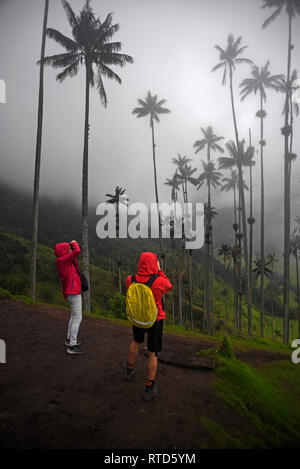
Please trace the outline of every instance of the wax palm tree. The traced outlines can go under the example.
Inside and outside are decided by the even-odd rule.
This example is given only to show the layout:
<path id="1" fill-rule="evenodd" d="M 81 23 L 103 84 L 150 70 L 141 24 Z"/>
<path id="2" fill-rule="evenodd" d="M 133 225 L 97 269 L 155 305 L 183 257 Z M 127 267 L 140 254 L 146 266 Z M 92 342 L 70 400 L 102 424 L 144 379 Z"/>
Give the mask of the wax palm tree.
<path id="1" fill-rule="evenodd" d="M 47 35 L 52 38 L 66 49 L 65 53 L 45 57 L 44 64 L 63 69 L 56 78 L 60 83 L 68 77 L 73 77 L 77 75 L 81 65 L 85 65 L 85 111 L 82 177 L 82 214 L 81 218 L 83 271 L 89 282 L 89 258 L 88 235 L 88 153 L 90 88 L 96 86 L 102 104 L 107 107 L 107 97 L 102 78 L 114 79 L 121 84 L 121 78 L 112 70 L 110 66 L 118 66 L 123 67 L 127 63 L 133 63 L 132 57 L 120 52 L 122 46 L 120 42 L 109 42 L 119 29 L 119 25 L 112 23 L 112 13 L 108 14 L 103 22 L 96 16 L 90 5 L 90 1 L 86 0 L 85 5 L 77 17 L 67 0 L 62 0 L 62 4 L 72 30 L 73 40 L 55 29 L 47 28 Z M 90 289 L 83 294 L 85 310 L 90 313 Z"/>
<path id="2" fill-rule="evenodd" d="M 177 173 L 177 182 L 181 183 L 182 189 L 184 205 L 188 203 L 188 183 L 192 184 L 194 187 L 197 183 L 197 179 L 192 175 L 196 172 L 197 168 L 193 168 L 187 163 L 192 160 L 186 156 L 182 157 L 179 153 L 178 159 L 174 158 L 172 160 L 177 166 L 176 175 Z M 192 269 L 191 262 L 192 250 L 186 250 L 188 269 L 189 298 L 189 302 L 191 323 L 191 327 L 193 330 L 193 321 L 192 298 Z M 187 233 L 184 233 L 184 239 L 186 239 Z M 187 215 L 185 212 L 184 216 L 185 220 Z"/>
<path id="3" fill-rule="evenodd" d="M 232 249 L 230 245 L 228 244 L 223 244 L 218 248 L 217 253 L 218 255 L 223 258 L 223 262 L 226 270 L 227 273 L 230 267 L 232 256 Z M 228 335 L 228 282 L 226 282 L 226 289 L 225 287 L 226 293 L 225 316 L 225 325 L 226 335 Z"/>
<path id="4" fill-rule="evenodd" d="M 206 182 L 207 185 L 209 189 L 208 198 L 208 203 L 210 204 L 211 200 L 211 196 L 210 189 L 211 187 L 215 188 L 215 189 L 221 185 L 220 181 L 219 183 L 221 176 L 222 178 L 222 173 L 216 170 L 215 165 L 215 163 L 213 162 L 206 163 L 206 162 L 202 160 L 202 166 L 203 170 L 201 174 L 199 175 L 198 179 L 198 183 L 197 190 Z"/>
<path id="5" fill-rule="evenodd" d="M 268 264 L 271 271 L 270 278 L 271 285 L 272 287 L 274 268 L 274 264 L 277 262 L 279 262 L 277 258 L 275 253 L 270 253 L 269 255 L 268 253 L 267 260 Z M 272 293 L 271 305 L 271 309 L 272 325 L 272 341 L 274 341 L 274 296 Z"/>
<path id="6" fill-rule="evenodd" d="M 297 306 L 298 326 L 298 334 L 300 334 L 300 295 L 299 274 L 299 265 L 300 243 L 300 235 L 298 234 L 294 236 L 293 236 L 290 243 L 291 255 L 295 258 L 296 272 L 296 298 Z"/>
<path id="7" fill-rule="evenodd" d="M 255 275 L 257 279 L 264 271 L 264 274 L 267 278 L 272 273 L 271 269 L 268 268 L 270 262 L 269 261 L 265 262 L 261 262 L 263 261 L 259 258 L 256 258 L 254 261 L 255 267 L 252 271 L 256 274 Z"/>
<path id="8" fill-rule="evenodd" d="M 240 179 L 239 168 L 245 166 L 249 166 L 253 164 L 251 161 L 252 147 L 245 148 L 245 142 L 243 139 L 239 144 L 239 150 L 236 146 L 234 141 L 230 141 L 226 144 L 226 148 L 228 152 L 229 156 L 221 157 L 218 158 L 219 165 L 219 169 L 231 169 L 236 166 L 237 167 L 238 179 L 239 201 L 239 205 L 240 207 L 241 195 L 241 191 L 248 190 L 248 186 L 245 183 L 244 178 Z M 238 226 L 240 230 L 240 223 L 237 225 L 236 215 L 235 218 L 235 225 Z M 235 178 L 237 173 L 233 173 Z M 244 237 L 244 231 L 243 234 Z"/>
<path id="9" fill-rule="evenodd" d="M 214 334 L 214 305 L 213 298 L 214 294 L 213 273 L 213 266 L 211 253 L 213 248 L 212 243 L 212 237 L 210 232 L 212 228 L 212 223 L 213 219 L 217 214 L 214 207 L 213 207 L 207 203 L 204 203 L 204 230 L 205 240 L 204 263 L 205 278 L 204 283 L 204 307 L 203 322 L 202 326 L 203 330 L 207 332 L 207 334 Z"/>
<path id="10" fill-rule="evenodd" d="M 237 208 L 236 195 L 236 191 L 238 188 L 239 183 L 239 179 L 237 170 L 230 169 L 230 175 L 231 176 L 222 178 L 223 185 L 221 186 L 220 190 L 223 191 L 227 192 L 231 190 L 233 191 L 234 197 L 234 205 L 233 203 L 234 211 L 234 224 L 237 224 Z M 243 180 L 244 189 L 248 190 L 248 188 L 247 184 Z"/>
<path id="11" fill-rule="evenodd" d="M 266 113 L 264 109 L 264 104 L 266 101 L 266 89 L 272 89 L 278 92 L 282 88 L 283 75 L 271 75 L 269 68 L 270 63 L 268 60 L 265 65 L 259 68 L 256 64 L 252 66 L 251 74 L 252 76 L 243 80 L 240 85 L 241 89 L 241 98 L 242 102 L 247 96 L 259 93 L 260 109 L 255 115 L 260 118 L 260 143 L 261 171 L 261 252 L 260 254 L 261 262 L 264 262 L 265 255 L 264 238 L 264 224 L 265 226 L 264 215 L 264 165 L 263 158 L 264 154 L 263 150 L 266 143 L 264 139 L 264 118 L 266 117 Z M 261 312 L 264 308 L 264 275 L 261 275 L 260 296 L 260 306 Z M 261 337 L 264 337 L 264 330 L 261 328 Z"/>
<path id="12" fill-rule="evenodd" d="M 241 243 L 243 238 L 245 237 L 245 231 L 241 232 L 242 221 L 241 220 L 243 212 L 243 200 L 242 193 L 245 189 L 249 190 L 243 179 L 241 181 L 241 173 L 240 169 L 244 166 L 248 165 L 250 160 L 249 155 L 253 150 L 249 147 L 245 150 L 245 142 L 243 139 L 239 144 L 239 148 L 237 149 L 235 142 L 231 141 L 226 144 L 226 148 L 228 152 L 229 156 L 221 157 L 218 158 L 219 164 L 219 169 L 229 169 L 236 166 L 239 174 L 238 193 L 238 201 L 239 219 L 237 224 L 236 220 L 234 225 L 235 233 L 235 245 L 239 245 L 238 253 L 242 253 Z M 241 330 L 242 308 L 242 280 L 241 269 L 242 265 L 241 260 L 236 258 L 237 259 L 236 268 L 236 280 L 238 292 L 238 296 L 236 300 L 236 307 L 239 312 L 238 317 L 238 325 Z M 252 322 L 251 307 L 249 313 L 249 295 L 251 299 L 251 294 L 248 290 L 250 286 L 250 276 L 247 267 L 245 249 L 245 242 L 244 245 L 245 273 L 245 278 L 247 287 L 248 319 L 248 335 L 252 330 Z"/>
<path id="13" fill-rule="evenodd" d="M 125 194 L 127 190 L 120 187 L 116 186 L 114 194 L 105 194 L 106 197 L 108 197 L 107 203 L 115 205 L 116 209 L 116 226 L 117 244 L 117 248 L 118 260 L 117 260 L 119 279 L 119 292 L 122 296 L 122 291 L 121 268 L 120 245 L 119 227 L 120 229 L 119 216 L 120 204 L 127 206 L 129 200 Z"/>
<path id="14" fill-rule="evenodd" d="M 259 276 L 260 276 L 264 275 L 265 277 L 270 278 L 272 271 L 269 267 L 270 263 L 270 261 L 265 262 L 265 261 L 259 258 L 255 259 L 254 262 L 255 268 L 254 266 L 253 271 L 257 280 Z M 260 326 L 261 330 L 264 330 L 264 310 L 262 310 L 260 316 Z"/>
<path id="15" fill-rule="evenodd" d="M 211 151 L 215 151 L 214 152 L 218 151 L 223 154 L 224 150 L 217 142 L 218 142 L 224 139 L 224 137 L 220 137 L 214 134 L 213 129 L 211 126 L 209 126 L 205 129 L 201 127 L 201 132 L 202 130 L 203 137 L 201 140 L 197 140 L 194 144 L 194 148 L 196 148 L 195 154 L 196 154 L 200 151 L 206 148 L 207 150 L 207 158 L 208 162 L 210 162 L 211 156 Z"/>
<path id="16" fill-rule="evenodd" d="M 297 155 L 293 151 L 293 133 L 294 116 L 299 116 L 299 102 L 293 99 L 295 93 L 300 87 L 298 83 L 298 75 L 297 70 L 293 70 L 290 80 L 289 85 L 284 78 L 282 81 L 281 90 L 284 93 L 288 92 L 289 96 L 288 107 L 289 105 L 289 126 L 290 130 L 289 153 L 289 158 L 288 173 L 289 187 L 291 184 L 291 168 L 292 162 L 296 161 Z M 285 114 L 286 106 L 286 101 L 283 108 L 283 115 Z"/>
<path id="17" fill-rule="evenodd" d="M 280 330 L 278 329 L 277 328 L 274 332 L 274 338 L 276 339 L 280 339 L 281 336 L 282 338 L 282 334 Z"/>
<path id="18" fill-rule="evenodd" d="M 294 69 L 291 74 L 290 82 L 289 87 L 287 84 L 286 80 L 284 79 L 282 84 L 282 88 L 281 91 L 285 93 L 286 93 L 286 91 L 288 86 L 289 97 L 289 108 L 291 112 L 292 113 L 297 116 L 299 116 L 300 109 L 299 102 L 297 99 L 292 99 L 296 96 L 299 96 L 299 92 L 300 88 L 299 82 L 298 73 L 296 69 Z M 283 112 L 284 115 L 285 111 L 286 105 L 284 105 Z"/>
<path id="19" fill-rule="evenodd" d="M 234 99 L 233 84 L 233 75 L 236 65 L 243 64 L 253 64 L 250 59 L 240 56 L 248 46 L 241 46 L 242 39 L 240 35 L 235 41 L 233 34 L 229 34 L 227 40 L 227 44 L 225 49 L 217 45 L 215 47 L 219 54 L 220 62 L 211 70 L 214 71 L 224 68 L 222 85 L 226 84 L 227 75 L 229 72 L 229 83 L 231 104 L 236 144 L 236 148 L 239 149 L 240 145 Z M 247 288 L 248 324 L 248 335 L 252 337 L 252 303 L 250 281 L 248 269 L 248 245 L 247 228 L 246 209 L 244 193 L 242 181 L 243 181 L 243 175 L 241 163 L 242 162 L 238 161 L 238 168 L 240 189 L 240 193 L 242 209 L 243 234 L 244 242 L 245 273 L 245 277 Z"/>
<path id="20" fill-rule="evenodd" d="M 46 38 L 47 22 L 49 6 L 49 0 L 45 0 L 42 39 L 40 60 L 39 79 L 39 87 L 38 110 L 37 129 L 36 144 L 35 167 L 33 201 L 32 235 L 31 271 L 30 277 L 31 279 L 30 296 L 34 302 L 36 299 L 36 275 L 37 253 L 38 225 L 38 211 L 39 197 L 40 175 L 41 156 L 42 144 L 43 107 L 44 95 L 44 62 Z"/>
<path id="21" fill-rule="evenodd" d="M 183 272 L 184 268 L 183 264 L 184 260 L 183 258 L 184 242 L 185 233 L 184 232 L 184 226 L 182 223 L 183 233 L 183 240 L 179 247 L 178 256 L 178 267 L 176 271 L 178 275 L 178 300 L 179 324 L 182 325 L 183 321 Z M 174 156 L 171 161 L 176 165 L 176 169 L 174 177 L 176 178 L 178 184 L 181 186 L 182 190 L 183 202 L 185 202 L 186 198 L 186 192 L 185 183 L 183 175 L 185 172 L 185 168 L 188 164 L 192 160 L 186 156 L 181 156 L 179 153 L 176 159 Z"/>
<path id="22" fill-rule="evenodd" d="M 159 118 L 159 114 L 164 114 L 169 113 L 172 111 L 162 106 L 166 103 L 165 99 L 158 100 L 157 94 L 153 96 L 149 90 L 145 99 L 146 100 L 138 99 L 138 102 L 140 106 L 133 109 L 132 114 L 136 114 L 137 118 L 148 116 L 150 117 L 150 126 L 152 134 L 152 143 L 153 161 L 154 175 L 155 195 L 157 207 L 159 229 L 160 251 L 160 258 L 162 255 L 162 233 L 160 212 L 158 207 L 159 199 L 157 181 L 156 156 L 155 147 L 156 149 L 154 130 L 154 121 L 160 122 Z"/>
<path id="23" fill-rule="evenodd" d="M 206 227 L 205 237 L 206 281 L 207 299 L 208 317 L 212 316 L 211 317 L 212 321 L 211 332 L 214 333 L 214 289 L 213 266 L 213 241 L 212 218 L 207 220 Z M 223 174 L 216 170 L 214 162 L 209 161 L 208 163 L 202 160 L 202 165 L 203 169 L 202 173 L 198 176 L 198 182 L 197 191 L 206 182 L 208 189 L 208 211 L 211 207 L 211 187 L 216 188 L 220 186 L 220 182 L 219 181 L 222 175 Z M 210 310 L 212 313 L 210 316 Z"/>
<path id="24" fill-rule="evenodd" d="M 240 207 L 241 190 L 248 190 L 248 187 L 245 183 L 244 179 L 240 180 L 239 167 L 252 165 L 251 160 L 252 147 L 245 148 L 245 142 L 243 139 L 239 144 L 239 151 L 234 142 L 230 141 L 226 144 L 226 148 L 229 156 L 221 157 L 218 158 L 219 165 L 219 169 L 232 169 L 233 167 L 237 167 L 237 172 L 238 176 L 236 176 L 236 172 L 232 172 L 231 175 L 232 183 L 229 178 L 228 184 L 230 189 L 232 184 L 234 184 L 234 197 L 235 195 L 235 187 L 236 177 L 238 177 L 239 203 Z M 234 227 L 236 233 L 238 227 L 240 231 L 240 227 L 237 223 L 236 214 L 236 199 L 234 204 L 235 210 L 235 214 Z"/>
<path id="25" fill-rule="evenodd" d="M 221 187 L 221 191 L 227 192 L 231 190 L 233 191 L 233 200 L 234 216 L 234 220 L 233 227 L 235 235 L 234 240 L 235 246 L 237 246 L 238 240 L 238 234 L 237 232 L 239 228 L 239 224 L 237 222 L 237 208 L 236 191 L 239 186 L 239 180 L 238 171 L 232 169 L 229 165 L 230 171 L 230 177 L 224 177 L 222 180 L 223 184 Z M 236 264 L 237 257 L 233 255 L 234 265 L 234 318 L 237 318 L 238 302 L 238 288 L 237 284 L 239 281 L 237 269 L 237 262 Z M 248 190 L 248 186 L 246 184 L 243 180 L 243 186 L 245 190 Z M 240 262 L 238 264 L 240 267 Z"/>
<path id="26" fill-rule="evenodd" d="M 252 274 L 253 252 L 253 226 L 256 220 L 253 216 L 253 193 L 252 170 L 253 167 L 256 163 L 254 159 L 254 154 L 255 150 L 253 146 L 252 147 L 251 129 L 249 129 L 249 144 L 248 151 L 246 155 L 246 164 L 249 168 L 250 190 L 249 216 L 247 220 L 250 227 L 249 246 L 249 277 L 251 292 L 252 290 Z"/>
<path id="27" fill-rule="evenodd" d="M 183 202 L 188 204 L 188 195 L 187 184 L 190 183 L 195 186 L 197 183 L 197 179 L 192 175 L 196 172 L 196 168 L 192 168 L 188 163 L 192 161 L 192 159 L 186 156 L 182 156 L 178 154 L 177 158 L 173 157 L 172 161 L 177 167 L 175 174 L 176 174 L 177 181 L 182 187 Z"/>
<path id="28" fill-rule="evenodd" d="M 290 179 L 289 175 L 290 157 L 289 139 L 291 132 L 289 120 L 290 109 L 289 102 L 289 87 L 287 87 L 285 97 L 285 106 L 284 127 L 281 129 L 284 136 L 284 269 L 283 292 L 283 307 L 284 311 L 283 328 L 283 342 L 287 345 L 289 341 L 289 291 L 290 287 L 289 276 L 290 250 Z M 270 24 L 285 10 L 288 17 L 288 41 L 286 82 L 290 84 L 291 70 L 291 59 L 293 46 L 292 43 L 292 20 L 298 15 L 300 15 L 300 0 L 263 0 L 262 8 L 275 8 L 275 10 L 264 22 L 262 26 L 264 28 Z"/>
<path id="29" fill-rule="evenodd" d="M 176 202 L 178 201 L 178 191 L 180 190 L 180 186 L 181 182 L 179 176 L 178 178 L 178 174 L 175 172 L 172 178 L 167 178 L 165 182 L 165 184 L 171 187 L 171 201 L 175 203 Z"/>
<path id="30" fill-rule="evenodd" d="M 178 193 L 180 189 L 180 185 L 181 183 L 178 177 L 178 176 L 177 172 L 175 172 L 172 178 L 167 178 L 165 182 L 165 184 L 171 187 L 171 200 L 174 204 L 178 201 Z M 175 236 L 171 237 L 172 256 L 173 256 L 174 242 L 174 237 Z M 176 216 L 176 205 L 175 205 L 174 206 L 175 211 L 174 215 Z M 174 219 L 173 221 L 173 231 L 174 229 Z"/>

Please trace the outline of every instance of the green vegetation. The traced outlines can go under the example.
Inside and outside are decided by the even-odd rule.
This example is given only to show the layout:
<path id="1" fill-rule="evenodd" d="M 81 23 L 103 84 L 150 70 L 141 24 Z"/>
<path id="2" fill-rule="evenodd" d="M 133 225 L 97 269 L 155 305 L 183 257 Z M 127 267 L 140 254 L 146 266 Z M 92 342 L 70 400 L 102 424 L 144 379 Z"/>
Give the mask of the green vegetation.
<path id="1" fill-rule="evenodd" d="M 125 317 L 119 298 L 114 296 L 119 290 L 119 278 L 117 269 L 113 272 L 111 259 L 112 245 L 107 242 L 111 240 L 98 240 L 97 246 L 91 242 L 92 250 L 92 259 L 95 264 L 90 265 L 90 278 L 92 289 L 91 305 L 93 314 L 119 318 Z M 30 269 L 30 241 L 19 235 L 9 233 L 0 228 L 0 240 L 2 248 L 0 254 L 0 287 L 13 295 L 28 297 L 25 301 L 29 301 Z M 37 269 L 37 302 L 47 303 L 60 306 L 67 307 L 67 304 L 62 295 L 60 281 L 56 270 L 54 253 L 52 247 L 56 243 L 51 239 L 43 241 L 49 245 L 38 244 Z M 216 260 L 215 273 L 214 300 L 215 312 L 215 337 L 219 338 L 225 335 L 225 317 L 226 311 L 224 291 L 228 291 L 228 329 L 231 340 L 239 342 L 241 347 L 243 343 L 243 336 L 247 337 L 247 313 L 243 309 L 242 320 L 242 332 L 234 335 L 233 310 L 233 287 L 223 279 L 223 266 Z M 158 247 L 156 240 L 126 240 L 121 246 L 123 262 L 122 275 L 123 285 L 127 275 L 135 270 L 140 252 L 144 250 L 155 251 Z M 203 267 L 201 263 L 201 253 L 195 253 L 195 257 L 192 261 L 193 276 L 195 279 L 193 287 L 193 309 L 195 337 L 199 337 L 202 322 L 203 310 L 203 290 L 202 286 Z M 177 325 L 177 285 L 171 270 L 172 261 L 170 253 L 166 252 L 166 272 L 170 277 L 174 286 L 175 298 L 175 327 L 172 326 L 171 308 L 171 295 L 166 295 L 167 324 L 174 332 L 182 335 L 185 331 L 191 331 L 191 326 L 188 319 L 189 303 L 186 299 L 183 304 L 183 326 Z M 271 334 L 271 317 L 265 314 L 265 339 L 259 339 L 259 310 L 253 304 L 253 335 L 259 340 L 270 344 Z M 274 317 L 274 327 L 277 332 L 274 339 L 278 344 L 282 339 L 282 317 Z M 183 288 L 188 289 L 188 279 L 183 275 Z M 58 242 L 64 239 L 61 234 L 56 240 Z M 298 327 L 294 327 L 294 339 Z M 251 347 L 256 345 L 253 341 Z M 208 340 L 214 340 L 210 336 Z"/>
<path id="2" fill-rule="evenodd" d="M 296 392 L 292 390 L 287 391 L 284 386 L 284 382 L 277 377 L 281 367 L 289 371 L 289 377 L 294 378 L 297 372 L 296 365 L 290 366 L 291 362 L 277 362 L 272 366 L 267 367 L 268 373 L 264 372 L 264 368 L 257 370 L 248 365 L 237 360 L 227 360 L 222 366 L 217 367 L 217 378 L 215 386 L 215 391 L 217 396 L 236 411 L 240 416 L 247 419 L 256 428 L 264 446 L 271 447 L 287 447 L 300 446 L 299 408 L 297 406 L 297 394 L 300 388 Z"/>
<path id="3" fill-rule="evenodd" d="M 201 417 L 200 422 L 206 431 L 211 441 L 209 448 L 226 449 L 240 449 L 244 448 L 243 443 L 238 439 L 230 435 L 226 432 L 222 426 L 205 417 Z M 200 442 L 200 446 L 203 450 L 205 448 Z"/>
<path id="4" fill-rule="evenodd" d="M 229 340 L 226 336 L 220 345 L 198 352 L 198 356 L 208 356 L 215 359 L 216 365 L 216 378 L 212 387 L 216 397 L 234 411 L 248 429 L 248 431 L 227 428 L 225 423 L 213 422 L 202 418 L 201 423 L 208 432 L 214 448 L 283 448 L 300 447 L 300 410 L 299 406 L 300 390 L 300 380 L 299 367 L 291 362 L 291 348 L 280 344 L 275 344 L 265 340 L 257 339 L 248 340 L 237 338 Z M 233 357 L 240 351 L 249 353 L 250 350 L 259 353 L 262 363 L 254 367 Z M 263 353 L 276 352 L 282 354 L 282 360 L 275 360 L 264 364 Z"/>
<path id="5" fill-rule="evenodd" d="M 16 299 L 22 299 L 29 304 L 35 304 L 29 299 L 30 241 L 19 236 L 0 231 L 0 240 L 2 248 L 0 254 L 0 278 L 1 296 L 7 297 L 12 296 Z M 61 306 L 68 306 L 62 294 L 60 280 L 56 269 L 54 249 L 38 244 L 37 269 L 37 302 Z M 115 276 L 110 272 L 97 266 L 91 266 L 90 272 L 91 282 L 93 286 L 93 291 L 92 304 L 94 313 L 107 312 L 109 307 L 109 300 L 116 289 L 115 283 Z"/>
<path id="6" fill-rule="evenodd" d="M 219 351 L 220 355 L 225 358 L 230 359 L 234 359 L 234 350 L 230 341 L 228 337 L 225 337 L 222 342 Z"/>
<path id="7" fill-rule="evenodd" d="M 120 293 L 116 293 L 113 298 L 109 298 L 109 313 L 113 316 L 120 319 L 126 319 L 126 297 L 123 295 L 118 294 Z"/>

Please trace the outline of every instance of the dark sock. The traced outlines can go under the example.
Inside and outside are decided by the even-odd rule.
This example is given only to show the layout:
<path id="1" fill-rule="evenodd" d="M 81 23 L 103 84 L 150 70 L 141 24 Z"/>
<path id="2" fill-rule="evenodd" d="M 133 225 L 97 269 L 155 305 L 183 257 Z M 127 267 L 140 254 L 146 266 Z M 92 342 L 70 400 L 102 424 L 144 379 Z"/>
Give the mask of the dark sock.
<path id="1" fill-rule="evenodd" d="M 148 378 L 147 377 L 146 384 L 146 388 L 149 388 L 153 386 L 155 382 L 155 378 L 154 380 L 152 380 Z"/>

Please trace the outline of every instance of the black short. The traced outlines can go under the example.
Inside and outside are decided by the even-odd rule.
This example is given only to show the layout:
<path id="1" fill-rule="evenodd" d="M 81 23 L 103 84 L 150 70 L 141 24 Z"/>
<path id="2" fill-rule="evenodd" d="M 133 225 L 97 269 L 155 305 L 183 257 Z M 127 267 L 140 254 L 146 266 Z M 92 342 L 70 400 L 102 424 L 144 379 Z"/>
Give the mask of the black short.
<path id="1" fill-rule="evenodd" d="M 144 336 L 146 332 L 148 335 L 148 343 L 147 341 L 148 350 L 155 353 L 155 355 L 162 350 L 163 323 L 163 319 L 155 322 L 152 327 L 148 329 L 144 329 L 133 326 L 133 338 L 136 342 L 140 343 L 144 343 Z"/>

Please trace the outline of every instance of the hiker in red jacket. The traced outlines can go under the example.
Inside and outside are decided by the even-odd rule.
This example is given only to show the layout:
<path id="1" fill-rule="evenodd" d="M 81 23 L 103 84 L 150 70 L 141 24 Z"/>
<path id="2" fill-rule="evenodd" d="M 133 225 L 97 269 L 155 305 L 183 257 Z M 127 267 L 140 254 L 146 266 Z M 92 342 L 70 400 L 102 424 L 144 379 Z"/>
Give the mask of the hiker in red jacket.
<path id="1" fill-rule="evenodd" d="M 68 324 L 67 337 L 65 344 L 67 347 L 66 351 L 70 354 L 77 355 L 82 354 L 83 350 L 79 348 L 80 343 L 77 340 L 78 331 L 82 318 L 81 281 L 79 275 L 79 270 L 77 258 L 80 253 L 80 248 L 77 242 L 74 240 L 69 243 L 65 242 L 56 244 L 54 250 L 56 257 L 56 265 L 62 284 L 62 290 L 64 298 L 68 300 L 71 310 L 71 316 Z"/>
<path id="2" fill-rule="evenodd" d="M 150 329 L 143 329 L 133 326 L 133 339 L 130 345 L 128 356 L 126 375 L 125 380 L 129 381 L 133 378 L 135 361 L 139 351 L 139 347 L 144 341 L 144 334 L 147 333 L 148 337 L 148 343 L 147 343 L 149 354 L 148 360 L 147 377 L 146 385 L 144 395 L 144 400 L 150 400 L 159 392 L 155 384 L 155 380 L 157 369 L 158 360 L 157 355 L 162 349 L 163 325 L 163 321 L 166 317 L 163 305 L 162 298 L 163 293 L 168 292 L 173 288 L 168 278 L 160 268 L 160 265 L 156 255 L 151 252 L 143 252 L 140 257 L 138 265 L 138 271 L 135 277 L 136 282 L 141 283 L 146 283 L 153 274 L 159 275 L 154 281 L 151 287 L 152 292 L 158 309 L 156 321 Z M 132 281 L 132 276 L 128 276 L 126 280 L 126 288 L 128 288 Z"/>

